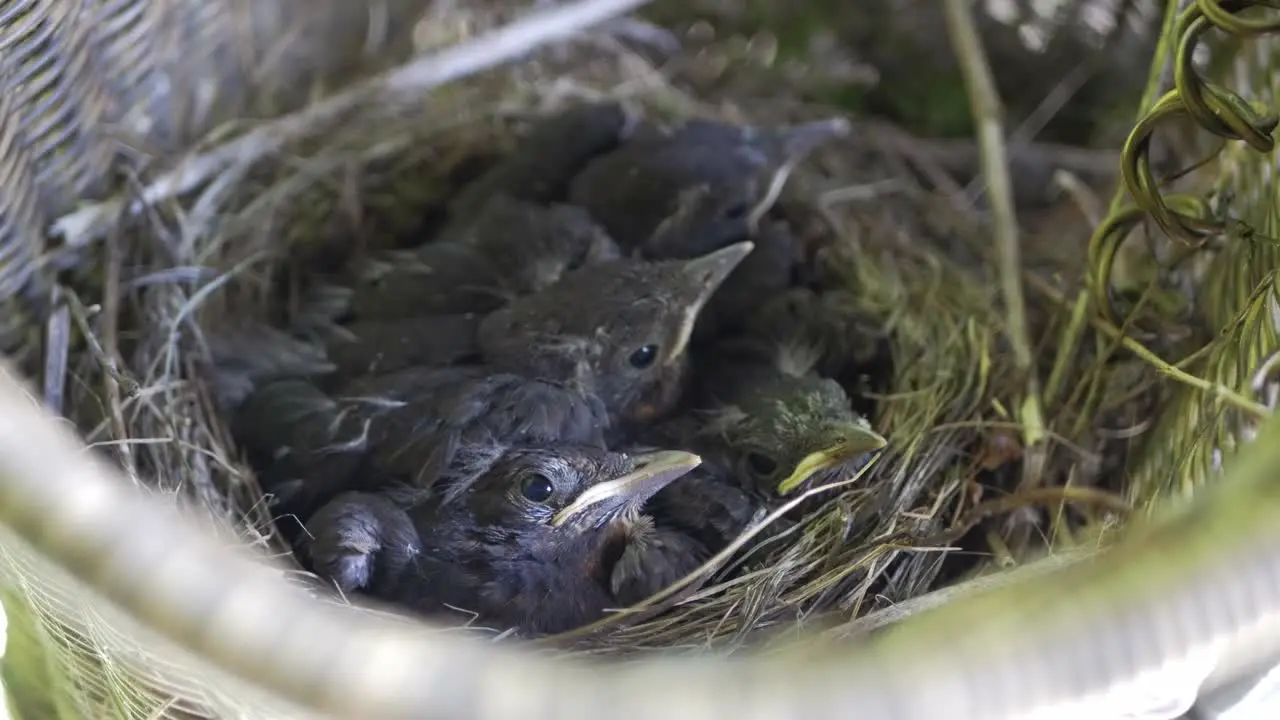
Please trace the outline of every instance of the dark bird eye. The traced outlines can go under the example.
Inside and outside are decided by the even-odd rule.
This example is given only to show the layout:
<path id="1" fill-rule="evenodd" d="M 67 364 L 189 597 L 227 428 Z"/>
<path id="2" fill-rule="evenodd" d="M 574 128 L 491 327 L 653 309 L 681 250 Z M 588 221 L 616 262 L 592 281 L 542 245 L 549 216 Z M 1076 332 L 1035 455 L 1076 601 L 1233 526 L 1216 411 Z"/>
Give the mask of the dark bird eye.
<path id="1" fill-rule="evenodd" d="M 645 369 L 652 365 L 656 359 L 658 354 L 658 346 L 654 345 L 646 345 L 633 352 L 629 358 L 629 364 L 636 369 Z"/>
<path id="2" fill-rule="evenodd" d="M 730 220 L 735 220 L 745 218 L 751 210 L 751 206 L 745 202 L 739 202 L 726 209 L 724 217 Z"/>
<path id="3" fill-rule="evenodd" d="M 751 471 L 757 475 L 763 477 L 769 477 L 777 470 L 778 466 L 777 462 L 772 458 L 764 454 L 756 452 L 752 452 L 747 455 L 746 460 Z"/>
<path id="4" fill-rule="evenodd" d="M 550 499 L 554 491 L 554 487 L 550 480 L 541 474 L 531 474 L 524 477 L 521 483 L 520 490 L 524 498 L 534 503 L 543 503 Z"/>

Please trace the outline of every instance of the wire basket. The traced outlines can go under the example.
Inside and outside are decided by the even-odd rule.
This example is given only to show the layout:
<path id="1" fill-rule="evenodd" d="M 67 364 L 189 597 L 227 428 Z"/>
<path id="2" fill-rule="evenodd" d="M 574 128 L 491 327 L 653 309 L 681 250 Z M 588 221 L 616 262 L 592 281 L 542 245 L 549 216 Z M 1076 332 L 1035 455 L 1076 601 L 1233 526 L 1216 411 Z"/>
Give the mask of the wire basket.
<path id="1" fill-rule="evenodd" d="M 675 87 L 646 59 L 608 35 L 587 35 L 523 63 L 442 88 L 430 72 L 371 76 L 419 52 L 501 23 L 504 9 L 409 0 L 359 4 L 337 0 L 234 0 L 168 3 L 118 0 L 10 1 L 0 12 L 0 254 L 0 347 L 43 378 L 46 401 L 76 420 L 95 450 L 139 484 L 199 517 L 212 517 L 225 543 L 279 555 L 252 473 L 239 461 L 203 380 L 209 337 L 236 317 L 268 315 L 278 274 L 339 245 L 374 245 L 418 228 L 423 208 L 447 199 L 470 156 L 506 148 L 530 118 L 577 99 L 616 98 L 657 115 L 785 121 L 813 112 L 797 102 L 743 107 L 707 102 Z M 874 319 L 894 357 L 891 400 L 880 405 L 876 420 L 893 444 L 865 482 L 845 489 L 766 565 L 729 586 L 706 587 L 669 612 L 612 628 L 572 646 L 579 653 L 640 653 L 653 648 L 733 649 L 756 640 L 756 629 L 798 624 L 814 612 L 836 617 L 837 633 L 865 611 L 918 595 L 939 580 L 942 545 L 975 513 L 992 512 L 969 496 L 973 469 L 1018 443 L 1009 415 L 1024 408 L 1026 390 L 1002 341 L 996 263 L 971 244 L 956 252 L 958 230 L 913 199 L 871 195 L 872 204 L 840 205 L 841 186 L 873 187 L 890 165 L 872 161 L 882 138 L 864 137 L 797 174 L 787 193 L 820 220 L 813 231 L 839 240 L 826 269 L 854 289 L 859 312 Z M 23 718 L 305 717 L 301 710 L 234 679 L 140 626 L 9 532 L 0 540 L 9 640 L 3 676 Z M 1122 442 L 1139 480 L 1123 490 L 1143 509 L 1165 496 L 1169 454 L 1158 449 L 1171 438 L 1201 458 L 1224 450 L 1221 438 L 1192 437 L 1213 404 L 1197 389 L 1151 387 L 1164 370 L 1108 367 L 1115 336 L 1087 326 L 1060 290 L 1048 285 L 1035 302 L 1055 349 L 1094 346 L 1054 371 L 1059 395 L 1050 392 L 1051 430 L 1132 413 L 1133 405 L 1106 409 L 1098 398 L 1128 393 L 1160 423 L 1160 435 Z M 1238 247 L 1219 256 L 1193 283 L 1222 282 L 1240 302 L 1272 278 L 1270 255 L 1263 266 L 1226 260 Z M 1238 338 L 1249 362 L 1223 382 L 1245 395 L 1274 337 Z M 1040 459 L 1057 488 L 1076 481 L 1073 448 L 1058 448 Z M 1231 300 L 1206 303 L 1212 327 L 1243 332 Z M 1247 184 L 1260 162 L 1241 155 L 1224 182 Z M 1099 511 L 1091 527 L 1109 529 L 1120 516 Z M 287 561 L 271 571 L 295 579 Z M 1189 485 L 1208 479 L 1202 462 Z"/>

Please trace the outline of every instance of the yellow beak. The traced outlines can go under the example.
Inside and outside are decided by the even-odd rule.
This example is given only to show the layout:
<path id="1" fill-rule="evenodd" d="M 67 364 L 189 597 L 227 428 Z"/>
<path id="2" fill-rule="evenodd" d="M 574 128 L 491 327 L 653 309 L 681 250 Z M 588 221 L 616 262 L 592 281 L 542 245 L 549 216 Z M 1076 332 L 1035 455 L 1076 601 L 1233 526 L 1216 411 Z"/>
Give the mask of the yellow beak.
<path id="1" fill-rule="evenodd" d="M 687 287 L 695 293 L 692 300 L 685 309 L 684 317 L 675 340 L 665 354 L 667 358 L 675 358 L 683 354 L 692 334 L 693 328 L 702 309 L 710 298 L 729 276 L 732 272 L 754 249 L 754 243 L 746 240 L 725 247 L 698 258 L 687 261 L 683 269 L 687 281 Z"/>
<path id="2" fill-rule="evenodd" d="M 844 432 L 844 436 L 837 444 L 809 454 L 797 466 L 792 473 L 778 484 L 777 493 L 784 496 L 801 485 L 814 474 L 820 471 L 836 467 L 858 456 L 880 450 L 887 445 L 886 439 L 868 427 L 850 424 Z"/>
<path id="3" fill-rule="evenodd" d="M 648 453 L 633 455 L 634 466 L 632 470 L 618 477 L 589 486 L 571 503 L 558 512 L 551 521 L 552 527 L 559 527 L 573 517 L 599 504 L 609 502 L 625 502 L 630 499 L 647 499 L 663 487 L 697 467 L 702 461 L 699 455 L 681 451 L 657 451 Z"/>

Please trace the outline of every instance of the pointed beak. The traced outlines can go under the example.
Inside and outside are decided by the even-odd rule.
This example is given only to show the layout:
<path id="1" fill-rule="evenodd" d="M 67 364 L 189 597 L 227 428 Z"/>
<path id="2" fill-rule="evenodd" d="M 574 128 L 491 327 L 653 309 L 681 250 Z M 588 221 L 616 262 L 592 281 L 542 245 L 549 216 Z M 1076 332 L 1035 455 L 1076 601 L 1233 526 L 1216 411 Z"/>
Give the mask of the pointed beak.
<path id="1" fill-rule="evenodd" d="M 697 258 L 685 262 L 684 273 L 689 281 L 689 286 L 697 291 L 704 302 L 724 281 L 730 274 L 754 248 L 754 243 L 743 240 Z"/>
<path id="2" fill-rule="evenodd" d="M 553 527 L 558 527 L 589 510 L 604 505 L 616 507 L 628 503 L 641 504 L 666 485 L 689 472 L 701 464 L 702 460 L 698 455 L 688 452 L 666 450 L 632 455 L 633 469 L 625 474 L 589 487 L 570 504 L 555 515 L 551 523 Z"/>
<path id="3" fill-rule="evenodd" d="M 784 496 L 801 485 L 816 473 L 837 467 L 865 454 L 880 450 L 887 445 L 887 440 L 867 426 L 852 424 L 841 429 L 838 441 L 806 456 L 796 467 L 792 473 L 778 484 L 777 493 Z"/>
<path id="4" fill-rule="evenodd" d="M 697 317 L 709 299 L 737 266 L 751 253 L 755 246 L 751 241 L 735 243 L 684 263 L 683 272 L 688 281 L 686 286 L 696 294 L 688 306 L 677 340 L 667 354 L 668 359 L 679 357 L 684 351 L 693 330 Z"/>
<path id="5" fill-rule="evenodd" d="M 848 120 L 841 118 L 831 118 L 831 119 L 794 125 L 779 130 L 782 140 L 782 149 L 784 157 L 790 162 L 796 162 L 805 157 L 819 146 L 836 138 L 850 134 L 852 127 Z"/>

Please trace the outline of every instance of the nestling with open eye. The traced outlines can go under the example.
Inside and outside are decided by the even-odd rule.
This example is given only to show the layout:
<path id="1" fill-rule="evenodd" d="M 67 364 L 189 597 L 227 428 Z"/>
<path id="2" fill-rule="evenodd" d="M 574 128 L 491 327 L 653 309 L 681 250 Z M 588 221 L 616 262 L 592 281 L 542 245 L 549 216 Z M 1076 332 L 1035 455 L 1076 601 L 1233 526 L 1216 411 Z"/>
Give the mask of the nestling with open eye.
<path id="1" fill-rule="evenodd" d="M 341 394 L 330 396 L 305 379 L 272 381 L 248 396 L 232 416 L 232 431 L 254 459 L 263 489 L 272 496 L 275 514 L 303 519 L 341 492 L 375 490 L 389 482 L 398 482 L 426 496 L 442 487 L 467 483 L 484 470 L 493 454 L 512 444 L 548 445 L 570 443 L 603 448 L 608 416 L 597 396 L 555 383 L 492 370 L 483 366 L 412 368 L 396 373 L 359 379 L 346 385 Z M 282 527 L 287 538 L 297 526 Z"/>
<path id="2" fill-rule="evenodd" d="M 495 445 L 555 443 L 602 444 L 609 428 L 660 416 L 675 406 L 683 385 L 689 332 L 705 300 L 752 247 L 743 243 L 694 260 L 653 263 L 628 259 L 573 271 L 518 306 L 497 311 L 480 322 L 477 344 L 479 363 L 440 368 L 411 367 L 375 376 L 360 377 L 337 386 L 331 397 L 308 382 L 275 383 L 252 393 L 233 417 L 233 430 L 248 448 L 260 448 L 264 488 L 276 496 L 278 511 L 303 517 L 341 491 L 367 487 L 370 478 L 405 477 L 422 490 L 434 487 L 439 479 L 468 472 L 456 459 Z M 297 418 L 304 409 L 313 420 L 293 428 L 278 416 Z"/>
<path id="3" fill-rule="evenodd" d="M 496 369 L 572 381 L 597 393 L 614 419 L 624 422 L 649 422 L 675 408 L 684 385 L 687 362 L 686 351 L 695 321 L 710 297 L 754 246 L 744 241 L 692 260 L 654 262 L 621 260 L 567 273 L 556 283 L 521 302 L 495 311 L 481 322 L 478 337 L 484 360 Z"/>
<path id="4" fill-rule="evenodd" d="M 779 505 L 798 488 L 826 484 L 856 471 L 887 443 L 851 406 L 851 400 L 839 384 L 812 372 L 817 354 L 804 346 L 778 346 L 742 338 L 724 341 L 711 355 L 698 358 L 695 394 L 688 405 L 693 409 L 647 430 L 644 439 L 648 443 L 684 447 L 699 453 L 706 461 L 696 471 L 663 489 L 650 503 L 649 510 L 658 526 L 691 535 L 710 552 L 717 552 L 739 535 L 753 519 Z"/>
<path id="5" fill-rule="evenodd" d="M 625 251 L 640 247 L 676 208 L 680 192 L 699 185 L 707 185 L 712 202 L 703 205 L 684 240 L 692 245 L 687 252 L 697 256 L 739 235 L 742 223 L 768 195 L 769 187 L 780 170 L 796 163 L 825 142 L 848 133 L 851 125 L 841 118 L 781 127 L 740 126 L 703 120 L 691 120 L 668 132 L 644 125 L 616 149 L 592 160 L 571 182 L 569 201 L 588 210 Z"/>
<path id="6" fill-rule="evenodd" d="M 631 555 L 646 549 L 633 541 L 634 528 L 647 529 L 640 509 L 655 491 L 699 465 L 699 457 L 688 452 L 664 451 L 628 455 L 591 448 L 564 446 L 541 448 L 512 448 L 497 457 L 485 473 L 425 502 L 415 500 L 414 492 L 351 493 L 338 497 L 307 521 L 309 540 L 302 551 L 317 574 L 332 579 L 342 591 L 360 593 L 430 615 L 453 611 L 458 619 L 532 635 L 564 632 L 601 618 L 608 609 L 624 607 L 642 598 L 629 596 L 619 571 L 632 565 Z"/>
<path id="7" fill-rule="evenodd" d="M 590 354 L 612 349 L 600 342 L 627 343 L 626 335 L 662 335 L 653 349 L 656 366 L 669 369 L 682 355 L 694 322 L 711 297 L 754 246 L 744 242 L 682 262 L 651 263 L 619 259 L 616 247 L 579 209 L 561 206 L 535 212 L 550 223 L 504 221 L 488 227 L 483 237 L 424 246 L 456 259 L 459 246 L 480 257 L 505 258 L 483 261 L 495 284 L 480 293 L 493 297 L 525 293 L 518 302 L 489 314 L 453 312 L 464 306 L 491 307 L 474 301 L 477 295 L 458 305 L 423 305 L 414 313 L 392 300 L 411 304 L 434 292 L 447 297 L 451 284 L 468 282 L 466 274 L 445 283 L 416 274 L 413 262 L 383 278 L 385 287 L 358 286 L 354 291 L 328 284 L 314 290 L 297 329 L 324 347 L 338 378 L 473 361 L 494 361 L 493 347 L 515 361 L 497 363 L 523 371 L 543 365 L 537 358 L 555 357 L 555 369 L 540 376 L 568 381 L 581 372 L 599 373 Z M 666 384 L 650 383 L 640 390 L 646 404 L 669 405 L 680 378 L 674 374 Z M 541 346 L 525 346 L 511 353 L 507 347 L 535 339 Z M 488 245 L 508 242 L 525 245 L 519 250 Z M 516 201 L 500 200 L 495 205 L 510 210 Z M 570 369 L 565 361 L 574 355 L 582 362 Z M 505 344 L 491 339 L 504 333 L 509 336 Z M 477 329 L 489 327 L 478 340 Z M 625 367 L 619 381 L 627 382 Z M 459 287 L 469 294 L 476 289 Z"/>
<path id="8" fill-rule="evenodd" d="M 452 368 L 413 368 L 376 377 L 361 378 L 341 388 L 342 395 L 398 399 L 399 408 L 383 402 L 370 435 L 376 445 L 383 444 L 378 427 L 386 427 L 396 458 L 411 458 L 417 470 L 379 466 L 382 474 L 410 472 L 424 488 L 449 469 L 457 450 L 477 444 L 573 443 L 596 444 L 609 427 L 659 417 L 676 407 L 683 385 L 689 332 L 706 300 L 751 248 L 751 243 L 742 243 L 693 260 L 660 262 L 621 260 L 576 270 L 516 305 L 495 311 L 481 321 L 476 335 L 480 363 Z"/>

